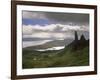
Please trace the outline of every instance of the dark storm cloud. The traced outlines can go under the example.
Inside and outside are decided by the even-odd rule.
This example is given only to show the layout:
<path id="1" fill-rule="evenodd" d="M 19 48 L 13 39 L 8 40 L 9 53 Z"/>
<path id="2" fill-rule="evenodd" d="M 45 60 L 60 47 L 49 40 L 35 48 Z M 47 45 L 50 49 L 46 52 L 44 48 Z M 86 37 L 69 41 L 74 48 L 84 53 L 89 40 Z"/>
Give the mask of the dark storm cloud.
<path id="1" fill-rule="evenodd" d="M 89 21 L 89 14 L 85 14 L 73 13 L 53 13 L 49 12 L 51 13 L 45 13 L 47 18 L 52 20 L 55 21 L 64 23 L 64 22 L 68 23 L 66 22 L 79 23 L 87 23 L 88 25 Z"/>
<path id="2" fill-rule="evenodd" d="M 89 14 L 77 13 L 68 13 L 54 12 L 43 12 L 29 11 L 23 11 L 23 18 L 26 18 L 33 19 L 31 18 L 36 19 L 46 19 L 53 22 L 58 23 L 64 24 L 71 23 L 75 23 L 76 25 L 79 24 L 89 24 Z"/>

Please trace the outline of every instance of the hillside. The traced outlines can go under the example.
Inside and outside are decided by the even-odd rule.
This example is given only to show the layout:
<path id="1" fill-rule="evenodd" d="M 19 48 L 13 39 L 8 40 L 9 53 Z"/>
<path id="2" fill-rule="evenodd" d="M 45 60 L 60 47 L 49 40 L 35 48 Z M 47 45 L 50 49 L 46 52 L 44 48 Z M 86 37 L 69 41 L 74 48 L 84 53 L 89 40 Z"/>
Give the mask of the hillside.
<path id="1" fill-rule="evenodd" d="M 27 47 L 23 49 L 27 49 L 32 50 L 39 49 L 44 49 L 53 47 L 62 46 L 70 44 L 73 40 L 74 39 L 65 39 L 63 40 L 54 40 L 41 45 L 33 46 Z"/>
<path id="2" fill-rule="evenodd" d="M 25 48 L 23 50 L 23 59 L 22 57 L 23 68 L 40 68 L 55 67 L 61 67 L 76 66 L 85 66 L 89 65 L 89 40 L 86 40 L 83 34 L 80 39 L 81 40 L 78 40 L 77 33 L 76 31 L 75 33 L 75 40 L 74 40 L 68 45 L 66 45 L 64 49 L 58 50 L 53 50 L 41 51 L 37 51 L 33 49 Z"/>
<path id="3" fill-rule="evenodd" d="M 37 68 L 52 67 L 62 67 L 67 66 L 65 67 L 70 66 L 84 66 L 89 65 L 89 54 L 88 56 L 89 51 L 89 47 L 88 46 L 82 49 L 83 50 L 72 51 L 71 48 L 66 47 L 66 48 L 62 50 L 52 51 L 43 51 L 45 52 L 37 51 L 23 51 L 23 68 Z"/>

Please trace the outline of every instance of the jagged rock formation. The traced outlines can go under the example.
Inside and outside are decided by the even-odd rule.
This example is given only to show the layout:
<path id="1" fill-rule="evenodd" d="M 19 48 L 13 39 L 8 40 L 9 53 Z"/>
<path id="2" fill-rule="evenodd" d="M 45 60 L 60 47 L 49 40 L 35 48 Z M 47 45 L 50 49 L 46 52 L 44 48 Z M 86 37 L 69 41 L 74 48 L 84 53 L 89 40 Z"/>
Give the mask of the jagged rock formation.
<path id="1" fill-rule="evenodd" d="M 78 38 L 77 31 L 75 31 L 75 41 L 78 41 Z"/>
<path id="2" fill-rule="evenodd" d="M 83 34 L 82 34 L 80 39 L 81 41 L 85 41 L 86 40 Z"/>
<path id="3" fill-rule="evenodd" d="M 78 35 L 76 30 L 74 36 L 75 34 L 75 39 L 72 43 L 71 42 L 68 46 L 72 48 L 73 51 L 79 50 L 85 48 L 83 47 L 89 46 L 89 40 L 86 40 L 83 34 L 81 36 L 79 40 L 78 39 Z"/>

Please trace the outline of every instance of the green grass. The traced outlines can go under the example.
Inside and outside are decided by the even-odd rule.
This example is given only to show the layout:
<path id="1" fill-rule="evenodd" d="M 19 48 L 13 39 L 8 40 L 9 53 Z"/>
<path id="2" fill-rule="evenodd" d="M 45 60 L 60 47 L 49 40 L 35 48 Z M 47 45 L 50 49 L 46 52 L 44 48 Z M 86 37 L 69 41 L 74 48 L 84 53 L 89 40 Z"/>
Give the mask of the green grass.
<path id="1" fill-rule="evenodd" d="M 72 51 L 71 48 L 65 48 L 64 50 L 56 51 L 47 51 L 41 52 L 37 51 L 27 50 L 23 49 L 23 59 L 22 57 L 23 68 L 41 68 L 56 67 L 61 67 L 76 66 L 84 66 L 89 65 L 89 47 L 86 47 L 80 50 L 74 51 Z"/>

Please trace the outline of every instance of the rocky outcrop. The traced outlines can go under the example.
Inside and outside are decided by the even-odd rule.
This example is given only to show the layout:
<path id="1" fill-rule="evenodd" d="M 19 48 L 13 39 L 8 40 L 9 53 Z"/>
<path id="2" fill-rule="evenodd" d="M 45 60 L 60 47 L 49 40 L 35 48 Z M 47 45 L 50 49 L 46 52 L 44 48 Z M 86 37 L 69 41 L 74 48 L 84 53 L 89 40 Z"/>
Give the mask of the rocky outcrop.
<path id="1" fill-rule="evenodd" d="M 75 34 L 75 39 L 72 43 L 71 42 L 68 46 L 72 48 L 73 51 L 79 50 L 85 48 L 83 47 L 89 46 L 89 40 L 86 40 L 83 34 L 81 36 L 79 40 L 78 39 L 78 35 L 76 30 L 74 36 Z"/>

